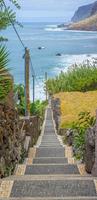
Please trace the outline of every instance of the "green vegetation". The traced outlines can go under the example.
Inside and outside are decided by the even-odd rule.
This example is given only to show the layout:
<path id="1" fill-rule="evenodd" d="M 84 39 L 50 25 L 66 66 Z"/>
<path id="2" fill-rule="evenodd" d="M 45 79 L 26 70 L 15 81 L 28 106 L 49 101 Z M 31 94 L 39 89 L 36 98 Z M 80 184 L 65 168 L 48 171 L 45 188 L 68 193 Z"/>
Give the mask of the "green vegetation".
<path id="1" fill-rule="evenodd" d="M 25 115 L 25 104 L 24 91 L 24 85 L 20 84 L 19 85 L 15 85 L 14 88 L 14 92 L 16 100 L 18 97 L 18 102 L 16 102 L 16 107 L 18 111 L 19 115 Z"/>
<path id="2" fill-rule="evenodd" d="M 0 101 L 5 99 L 9 92 L 11 88 L 12 84 L 12 78 L 9 74 L 8 63 L 9 59 L 8 58 L 9 54 L 5 46 L 0 45 Z M 9 0 L 9 7 L 6 7 L 6 6 L 3 0 L 0 0 L 0 30 L 6 29 L 7 27 L 11 25 L 11 22 L 15 24 L 16 22 L 17 24 L 16 20 L 16 16 L 15 11 L 14 13 L 10 6 L 12 4 L 17 8 L 19 9 L 20 7 L 18 4 L 17 0 Z M 5 38 L 2 36 L 0 36 L 0 42 L 5 41 L 7 41 L 7 38 Z"/>
<path id="3" fill-rule="evenodd" d="M 72 123 L 71 127 L 73 130 L 73 146 L 75 150 L 75 155 L 77 159 L 80 159 L 84 160 L 85 142 L 86 131 L 89 127 L 94 126 L 95 122 L 96 122 L 96 118 L 92 116 L 91 116 L 90 112 L 81 112 L 78 116 L 78 120 Z"/>
<path id="4" fill-rule="evenodd" d="M 9 72 L 7 68 L 8 62 L 8 53 L 6 49 L 6 47 L 2 46 L 0 46 L 0 100 L 4 99 L 7 95 L 9 92 L 11 88 L 12 83 L 12 79 L 10 75 L 9 76 Z"/>
<path id="5" fill-rule="evenodd" d="M 46 105 L 47 107 L 47 102 L 46 101 L 42 101 L 42 102 L 39 100 L 38 100 L 33 103 L 31 103 L 30 107 L 30 111 L 32 115 L 36 115 L 40 117 L 42 119 L 43 119 L 45 111 Z"/>
<path id="6" fill-rule="evenodd" d="M 51 94 L 53 94 L 61 92 L 67 92 L 78 91 L 83 92 L 96 90 L 97 88 L 97 67 L 88 63 L 88 64 L 75 65 L 70 68 L 72 69 L 70 69 L 65 73 L 62 72 L 60 75 L 55 78 L 51 79 L 48 80 L 46 84 L 48 91 Z"/>
<path id="7" fill-rule="evenodd" d="M 25 104 L 24 89 L 24 85 L 20 84 L 21 85 L 15 85 L 14 90 L 14 91 L 16 95 L 14 96 L 18 96 L 18 102 L 16 103 L 16 107 L 18 111 L 19 115 L 25 115 Z M 43 118 L 45 109 L 46 105 L 47 107 L 47 103 L 46 101 L 42 101 L 42 103 L 40 100 L 36 100 L 34 103 L 30 102 L 30 114 L 33 115 L 37 115 L 41 118 Z"/>
<path id="8" fill-rule="evenodd" d="M 20 7 L 17 0 L 9 0 L 9 7 L 6 7 L 5 9 L 4 0 L 0 0 L 0 30 L 5 29 L 12 24 L 11 23 L 11 22 L 15 24 L 16 22 L 17 24 L 16 20 L 16 16 L 15 12 L 11 9 L 11 4 L 12 4 L 18 9 L 20 9 Z"/>

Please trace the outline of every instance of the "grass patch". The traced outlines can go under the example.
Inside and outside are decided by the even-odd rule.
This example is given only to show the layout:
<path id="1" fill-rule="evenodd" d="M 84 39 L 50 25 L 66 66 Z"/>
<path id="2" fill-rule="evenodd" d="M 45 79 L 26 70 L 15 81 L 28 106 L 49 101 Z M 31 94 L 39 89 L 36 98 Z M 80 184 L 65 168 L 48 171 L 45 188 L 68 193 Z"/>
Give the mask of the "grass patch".
<path id="1" fill-rule="evenodd" d="M 63 128 L 70 128 L 72 123 L 73 122 L 78 120 L 78 117 L 79 113 L 84 112 L 90 112 L 92 117 L 96 115 L 95 111 L 97 108 L 97 91 L 91 91 L 89 92 L 84 92 L 86 93 L 78 92 L 62 92 L 54 95 L 55 98 L 59 98 L 61 102 L 61 114 L 62 112 L 61 119 L 61 125 L 59 125 Z"/>

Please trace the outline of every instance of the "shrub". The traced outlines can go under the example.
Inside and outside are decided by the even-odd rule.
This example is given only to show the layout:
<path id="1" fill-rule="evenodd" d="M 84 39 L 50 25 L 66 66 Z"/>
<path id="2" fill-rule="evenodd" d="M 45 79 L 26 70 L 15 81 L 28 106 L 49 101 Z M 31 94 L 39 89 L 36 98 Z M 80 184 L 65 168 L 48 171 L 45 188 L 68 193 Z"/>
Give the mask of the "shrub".
<path id="1" fill-rule="evenodd" d="M 25 102 L 24 89 L 24 85 L 20 84 L 19 85 L 15 85 L 14 90 L 16 96 L 18 96 L 18 101 L 16 105 L 16 107 L 18 111 L 19 114 L 24 116 L 25 114 Z M 36 100 L 34 103 L 30 102 L 30 114 L 33 115 L 37 115 L 41 118 L 43 118 L 46 105 L 47 105 L 47 102 L 45 101 Z"/>
<path id="2" fill-rule="evenodd" d="M 20 84 L 19 85 L 15 85 L 14 88 L 14 92 L 16 97 L 18 97 L 18 102 L 16 102 L 16 107 L 18 111 L 19 115 L 23 115 L 24 117 L 25 113 L 25 103 L 24 90 L 24 85 Z"/>
<path id="3" fill-rule="evenodd" d="M 37 115 L 41 118 L 43 119 L 44 114 L 46 106 L 47 106 L 47 102 L 46 101 L 42 101 L 42 102 L 39 100 L 38 100 L 33 103 L 31 103 L 30 107 L 30 111 L 32 115 Z"/>
<path id="4" fill-rule="evenodd" d="M 74 131 L 73 142 L 73 146 L 75 150 L 75 155 L 77 159 L 82 159 L 83 161 L 84 157 L 85 143 L 86 130 L 88 130 L 86 129 L 92 126 L 94 126 L 94 125 L 96 121 L 95 117 L 91 116 L 90 112 L 81 112 L 78 117 L 78 120 L 75 122 L 73 122 L 71 127 Z"/>
<path id="5" fill-rule="evenodd" d="M 70 68 L 66 73 L 60 72 L 62 73 L 58 76 L 52 79 L 50 79 L 46 82 L 46 86 L 50 94 L 54 94 L 60 92 L 67 92 L 78 91 L 83 92 L 95 90 L 97 89 L 97 67 L 96 65 L 92 65 L 88 63 L 88 64 L 75 65 Z"/>

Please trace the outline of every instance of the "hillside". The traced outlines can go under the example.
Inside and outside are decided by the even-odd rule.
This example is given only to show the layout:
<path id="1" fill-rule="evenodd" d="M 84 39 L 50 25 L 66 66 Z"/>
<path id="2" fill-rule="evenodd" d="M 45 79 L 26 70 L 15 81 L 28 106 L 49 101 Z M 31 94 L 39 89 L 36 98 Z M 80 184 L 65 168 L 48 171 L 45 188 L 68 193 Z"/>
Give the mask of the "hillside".
<path id="1" fill-rule="evenodd" d="M 77 22 L 86 18 L 89 17 L 92 9 L 92 4 L 87 5 L 83 6 L 82 6 L 78 8 L 78 9 L 75 13 L 71 20 L 73 22 Z"/>
<path id="2" fill-rule="evenodd" d="M 73 22 L 77 22 L 89 17 L 97 13 L 97 1 L 91 4 L 85 5 L 78 8 L 71 20 Z"/>
<path id="3" fill-rule="evenodd" d="M 70 24 L 67 28 L 67 29 L 72 30 L 80 30 L 93 31 L 97 31 L 97 14 L 96 14 L 92 16 L 87 18 L 84 20 L 78 21 L 80 22 Z"/>

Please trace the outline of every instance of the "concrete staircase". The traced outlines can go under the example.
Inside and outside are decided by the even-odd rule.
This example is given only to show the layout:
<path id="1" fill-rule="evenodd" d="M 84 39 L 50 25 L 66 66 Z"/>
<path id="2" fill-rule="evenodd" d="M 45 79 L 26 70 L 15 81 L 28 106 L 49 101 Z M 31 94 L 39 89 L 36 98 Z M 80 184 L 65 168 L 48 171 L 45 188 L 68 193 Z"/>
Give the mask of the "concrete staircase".
<path id="1" fill-rule="evenodd" d="M 51 108 L 49 107 L 46 111 L 44 123 L 42 132 L 37 144 L 34 148 L 30 148 L 29 152 L 28 157 L 23 165 L 18 165 L 14 176 L 4 179 L 0 183 L 0 200 L 6 199 L 11 200 L 74 200 L 86 200 L 86 199 L 90 200 L 97 199 L 97 178 L 92 177 L 86 174 L 85 170 L 83 165 L 79 164 L 79 165 L 74 162 L 74 158 L 72 156 L 72 151 L 71 147 L 64 146 L 61 141 L 56 132 L 55 125 L 53 120 Z"/>

